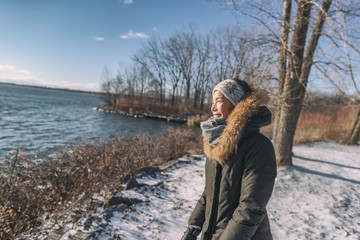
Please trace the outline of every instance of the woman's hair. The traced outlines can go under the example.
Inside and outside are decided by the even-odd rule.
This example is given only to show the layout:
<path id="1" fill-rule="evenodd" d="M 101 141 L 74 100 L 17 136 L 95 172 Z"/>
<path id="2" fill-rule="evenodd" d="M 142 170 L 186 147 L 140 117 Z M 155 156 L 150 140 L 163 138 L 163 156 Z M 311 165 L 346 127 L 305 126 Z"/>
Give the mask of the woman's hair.
<path id="1" fill-rule="evenodd" d="M 241 80 L 237 78 L 230 78 L 233 80 L 237 82 L 243 89 L 245 93 L 245 95 L 249 94 L 247 93 L 251 91 L 251 88 L 247 82 L 243 80 Z"/>

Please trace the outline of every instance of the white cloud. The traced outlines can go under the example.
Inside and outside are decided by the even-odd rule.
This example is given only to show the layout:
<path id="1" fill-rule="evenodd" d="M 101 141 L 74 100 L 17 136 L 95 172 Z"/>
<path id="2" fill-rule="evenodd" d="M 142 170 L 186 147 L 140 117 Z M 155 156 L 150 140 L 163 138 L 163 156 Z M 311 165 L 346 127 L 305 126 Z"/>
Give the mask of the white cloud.
<path id="1" fill-rule="evenodd" d="M 54 83 L 47 85 L 49 86 L 57 88 L 63 88 L 80 90 L 93 91 L 101 91 L 101 84 L 97 83 L 82 83 L 66 81 L 62 81 L 59 83 Z"/>
<path id="2" fill-rule="evenodd" d="M 160 30 L 158 28 L 154 27 L 151 29 L 155 32 L 158 32 Z"/>
<path id="3" fill-rule="evenodd" d="M 124 2 L 123 0 L 124 4 L 132 4 L 133 2 L 133 0 L 124 0 Z"/>
<path id="4" fill-rule="evenodd" d="M 31 74 L 28 70 L 22 69 L 18 69 L 13 65 L 8 64 L 4 65 L 0 65 L 0 78 L 4 76 L 20 76 L 25 77 L 30 75 Z"/>
<path id="5" fill-rule="evenodd" d="M 11 70 L 15 69 L 15 66 L 7 64 L 8 65 L 0 65 L 0 70 L 7 70 L 11 71 Z"/>
<path id="6" fill-rule="evenodd" d="M 37 78 L 31 75 L 30 71 L 23 69 L 19 69 L 13 65 L 7 64 L 5 65 L 0 65 L 0 81 L 5 82 L 9 82 L 25 84 L 33 84 L 42 85 L 46 83 L 45 81 L 39 78 Z"/>
<path id="7" fill-rule="evenodd" d="M 32 74 L 30 72 L 24 69 L 20 69 L 16 71 L 20 74 L 25 74 L 27 75 Z"/>
<path id="8" fill-rule="evenodd" d="M 96 41 L 103 41 L 104 39 L 104 38 L 99 36 L 95 36 L 92 38 Z"/>
<path id="9" fill-rule="evenodd" d="M 77 83 L 64 80 L 60 82 L 52 82 L 45 80 L 41 78 L 35 77 L 27 70 L 23 69 L 19 69 L 13 65 L 7 64 L 5 65 L 0 65 L 0 82 L 17 83 L 15 84 L 33 85 L 50 87 L 59 88 L 64 88 L 81 90 L 94 91 L 101 91 L 101 86 L 97 83 Z"/>
<path id="10" fill-rule="evenodd" d="M 128 30 L 130 31 L 126 34 L 120 36 L 121 39 L 134 39 L 143 38 L 147 38 L 150 37 L 146 34 L 145 33 L 133 32 L 133 30 Z"/>

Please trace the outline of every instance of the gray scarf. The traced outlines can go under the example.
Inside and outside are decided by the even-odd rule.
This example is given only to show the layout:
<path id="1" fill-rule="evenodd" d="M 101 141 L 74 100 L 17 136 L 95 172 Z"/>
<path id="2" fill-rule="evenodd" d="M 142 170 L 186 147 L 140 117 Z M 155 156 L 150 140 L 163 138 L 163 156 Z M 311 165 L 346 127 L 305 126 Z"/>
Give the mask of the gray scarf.
<path id="1" fill-rule="evenodd" d="M 222 133 L 226 127 L 226 120 L 223 118 L 218 118 L 216 119 L 212 117 L 205 121 L 200 123 L 200 126 L 202 130 L 202 134 L 203 136 L 209 143 L 214 148 L 219 141 L 219 140 Z"/>

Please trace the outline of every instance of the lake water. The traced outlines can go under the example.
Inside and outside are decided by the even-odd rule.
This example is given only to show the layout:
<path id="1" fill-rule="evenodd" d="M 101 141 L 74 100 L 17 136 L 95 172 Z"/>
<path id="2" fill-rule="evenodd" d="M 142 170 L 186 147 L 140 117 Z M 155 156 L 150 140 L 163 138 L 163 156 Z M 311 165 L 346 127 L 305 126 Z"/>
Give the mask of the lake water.
<path id="1" fill-rule="evenodd" d="M 94 94 L 73 92 L 68 91 L 21 86 L 0 83 L 0 161 L 6 153 L 15 149 L 20 146 L 32 153 L 36 153 L 38 150 L 49 153 L 56 148 L 65 148 L 69 142 L 74 142 L 80 139 L 86 140 L 99 138 L 103 139 L 112 134 L 120 136 L 141 132 L 159 132 L 166 131 L 170 124 L 166 122 L 146 119 L 138 119 L 94 110 L 95 107 L 104 105 L 104 101 L 99 96 Z M 176 123 L 175 126 L 181 126 Z"/>

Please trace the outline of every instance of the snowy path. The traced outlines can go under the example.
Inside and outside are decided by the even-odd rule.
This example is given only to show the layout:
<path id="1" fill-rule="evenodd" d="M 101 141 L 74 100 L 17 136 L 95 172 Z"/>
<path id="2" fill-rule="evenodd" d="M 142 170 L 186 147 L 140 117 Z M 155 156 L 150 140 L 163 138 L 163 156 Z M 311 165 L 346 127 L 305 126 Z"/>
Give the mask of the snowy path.
<path id="1" fill-rule="evenodd" d="M 180 164 L 167 170 L 165 175 L 157 175 L 160 185 L 150 190 L 146 189 L 140 191 L 145 199 L 144 203 L 136 205 L 136 211 L 125 214 L 121 212 L 116 213 L 111 220 L 111 228 L 116 229 L 115 233 L 120 235 L 122 239 L 157 239 L 161 240 L 168 239 L 180 239 L 187 226 L 187 220 L 191 212 L 202 192 L 204 179 L 203 174 L 205 161 L 203 157 L 198 161 L 193 161 L 189 164 Z M 141 179 L 144 184 L 150 182 L 150 185 L 155 185 L 156 180 L 150 177 L 146 177 Z M 128 190 L 125 194 L 131 196 L 135 196 L 131 193 L 134 190 Z M 103 239 L 109 239 L 106 235 Z"/>
<path id="2" fill-rule="evenodd" d="M 273 195 L 268 205 L 268 211 L 270 216 L 272 231 L 275 239 L 345 239 L 360 240 L 360 146 L 343 146 L 333 143 L 314 143 L 294 147 L 294 157 L 293 159 L 294 167 L 288 170 L 283 168 L 278 169 L 278 174 Z"/>
<path id="3" fill-rule="evenodd" d="M 135 209 L 128 209 L 126 208 L 121 211 L 115 211 L 111 213 L 112 217 L 108 218 L 107 210 L 96 216 L 101 219 L 92 224 L 90 231 L 96 235 L 93 239 L 134 239 L 138 240 L 147 239 L 156 240 L 154 239 L 165 240 L 180 239 L 187 226 L 187 220 L 202 192 L 204 181 L 204 171 L 205 159 L 203 155 L 189 157 L 183 160 L 190 163 L 181 163 L 171 167 L 161 174 L 157 173 L 154 177 L 147 176 L 137 180 L 138 182 L 149 185 L 151 187 L 142 187 L 124 191 L 118 195 L 122 197 L 135 198 L 144 201 L 135 205 Z M 70 229 L 62 236 L 61 240 L 71 239 L 71 235 L 74 235 L 80 232 L 88 232 L 81 226 L 80 228 Z"/>
<path id="4" fill-rule="evenodd" d="M 268 205 L 268 212 L 274 239 L 282 240 L 311 239 L 339 239 L 360 240 L 360 146 L 343 146 L 333 143 L 314 143 L 294 147 L 293 167 L 289 169 L 279 168 L 273 195 Z M 108 218 L 104 217 L 105 213 L 98 215 L 101 219 L 100 224 L 93 224 L 90 231 L 96 234 L 96 239 L 166 239 L 173 240 L 180 239 L 187 225 L 187 220 L 203 189 L 204 177 L 204 156 L 199 160 L 191 160 L 190 164 L 183 163 L 167 169 L 166 173 L 158 174 L 154 177 L 145 177 L 140 180 L 155 187 L 146 187 L 122 192 L 121 195 L 143 199 L 142 203 L 137 204 L 133 210 L 114 211 Z M 69 239 L 69 235 L 85 230 L 81 227 L 69 230 L 61 239 Z"/>

